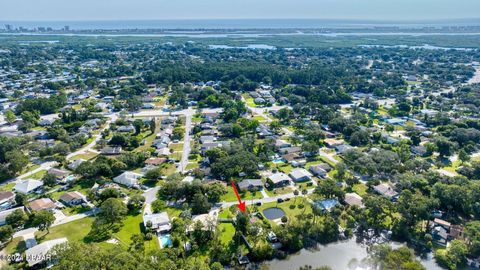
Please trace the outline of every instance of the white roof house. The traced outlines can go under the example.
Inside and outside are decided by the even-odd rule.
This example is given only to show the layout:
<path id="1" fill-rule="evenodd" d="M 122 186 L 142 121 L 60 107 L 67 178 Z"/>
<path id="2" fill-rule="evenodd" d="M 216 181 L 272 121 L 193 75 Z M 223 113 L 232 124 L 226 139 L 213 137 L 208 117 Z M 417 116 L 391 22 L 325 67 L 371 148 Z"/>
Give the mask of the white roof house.
<path id="1" fill-rule="evenodd" d="M 17 210 L 21 210 L 21 211 L 25 212 L 24 207 L 25 206 L 21 206 L 19 207 L 13 208 L 6 210 L 0 212 L 0 226 L 5 225 L 6 223 L 6 217 L 12 213 Z"/>
<path id="2" fill-rule="evenodd" d="M 46 259 L 48 259 L 47 253 L 54 247 L 61 244 L 68 242 L 67 238 L 58 238 L 60 239 L 49 240 L 51 241 L 46 241 L 40 244 L 26 250 L 25 253 L 26 259 L 30 267 L 42 262 Z"/>
<path id="3" fill-rule="evenodd" d="M 79 160 L 76 160 L 70 163 L 68 166 L 69 169 L 74 170 L 81 164 L 87 160 L 81 159 L 77 159 Z"/>
<path id="4" fill-rule="evenodd" d="M 36 180 L 32 179 L 28 179 L 20 182 L 16 184 L 13 190 L 16 192 L 26 194 L 30 193 L 34 191 L 38 188 L 42 186 L 43 186 L 43 182 Z"/>
<path id="5" fill-rule="evenodd" d="M 127 172 L 124 172 L 120 175 L 114 178 L 113 179 L 114 182 L 130 187 L 134 186 L 138 184 L 138 179 L 142 177 L 142 175 L 140 174 L 129 171 L 125 171 Z"/>
<path id="6" fill-rule="evenodd" d="M 145 227 L 147 227 L 147 223 L 151 222 L 151 228 L 159 232 L 165 231 L 169 231 L 171 229 L 171 225 L 169 217 L 167 212 L 160 212 L 162 213 L 148 214 L 144 215 L 143 218 L 143 222 Z"/>
<path id="7" fill-rule="evenodd" d="M 310 181 L 312 176 L 312 174 L 308 171 L 306 169 L 300 168 L 299 169 L 295 169 L 290 172 L 290 176 L 295 182 L 304 181 Z"/>
<path id="8" fill-rule="evenodd" d="M 290 177 L 284 173 L 280 172 L 276 173 L 275 173 L 269 176 L 268 179 L 270 181 L 275 185 L 284 185 L 289 183 L 290 181 Z"/>

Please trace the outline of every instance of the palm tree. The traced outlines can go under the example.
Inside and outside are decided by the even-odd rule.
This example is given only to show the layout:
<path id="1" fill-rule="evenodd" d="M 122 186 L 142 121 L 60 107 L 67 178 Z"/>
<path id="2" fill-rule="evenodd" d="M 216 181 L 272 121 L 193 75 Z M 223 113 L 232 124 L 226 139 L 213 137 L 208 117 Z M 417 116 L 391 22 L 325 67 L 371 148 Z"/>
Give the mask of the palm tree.
<path id="1" fill-rule="evenodd" d="M 294 193 L 293 191 L 295 197 L 294 202 L 295 205 L 296 203 L 296 199 L 299 194 L 299 192 L 297 188 L 295 191 L 294 189 Z"/>

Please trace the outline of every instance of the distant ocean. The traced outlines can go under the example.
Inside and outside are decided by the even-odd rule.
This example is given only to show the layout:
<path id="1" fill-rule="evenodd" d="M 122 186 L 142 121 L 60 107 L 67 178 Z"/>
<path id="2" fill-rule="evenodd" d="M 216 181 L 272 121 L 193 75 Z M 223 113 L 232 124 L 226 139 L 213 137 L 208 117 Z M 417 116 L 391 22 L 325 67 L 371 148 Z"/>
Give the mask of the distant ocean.
<path id="1" fill-rule="evenodd" d="M 480 26 L 480 18 L 478 19 L 466 19 L 458 20 L 405 22 L 383 21 L 347 20 L 305 19 L 234 19 L 196 20 L 128 20 L 122 21 L 118 20 L 106 21 L 0 21 L 0 28 L 3 28 L 5 24 L 10 24 L 17 28 L 20 27 L 31 29 L 38 27 L 51 27 L 54 29 L 60 29 L 65 26 L 69 26 L 71 30 L 93 30 L 97 29 L 106 30 L 129 29 L 250 29 L 254 28 L 273 29 L 301 28 L 305 29 L 312 28 L 350 28 L 371 27 L 375 26 L 384 27 L 392 26 L 403 27 L 422 27 L 429 26 L 433 27 L 452 26 Z"/>

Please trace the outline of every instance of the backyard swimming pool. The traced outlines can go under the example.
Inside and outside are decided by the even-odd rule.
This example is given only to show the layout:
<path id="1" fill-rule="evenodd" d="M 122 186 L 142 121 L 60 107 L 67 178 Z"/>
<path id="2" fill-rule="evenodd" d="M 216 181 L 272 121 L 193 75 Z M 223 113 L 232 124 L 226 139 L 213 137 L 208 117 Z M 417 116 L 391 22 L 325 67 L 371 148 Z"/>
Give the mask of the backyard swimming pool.
<path id="1" fill-rule="evenodd" d="M 283 217 L 284 215 L 285 217 L 285 212 L 281 209 L 277 207 L 271 207 L 273 208 L 268 208 L 264 210 L 263 209 L 263 214 L 267 219 L 272 220 L 278 219 Z"/>
<path id="2" fill-rule="evenodd" d="M 170 247 L 172 246 L 172 242 L 170 234 L 164 234 L 159 236 L 161 247 L 161 248 Z"/>

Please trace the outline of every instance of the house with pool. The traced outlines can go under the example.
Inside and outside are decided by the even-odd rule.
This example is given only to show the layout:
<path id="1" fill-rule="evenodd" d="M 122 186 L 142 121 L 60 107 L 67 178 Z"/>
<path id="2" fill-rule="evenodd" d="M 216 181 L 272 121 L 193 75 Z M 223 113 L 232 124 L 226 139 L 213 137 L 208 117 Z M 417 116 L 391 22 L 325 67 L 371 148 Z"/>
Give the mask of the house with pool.
<path id="1" fill-rule="evenodd" d="M 145 228 L 150 228 L 154 231 L 158 233 L 165 233 L 171 230 L 171 223 L 167 212 L 160 212 L 162 213 L 148 214 L 144 215 L 143 217 L 143 221 Z"/>

